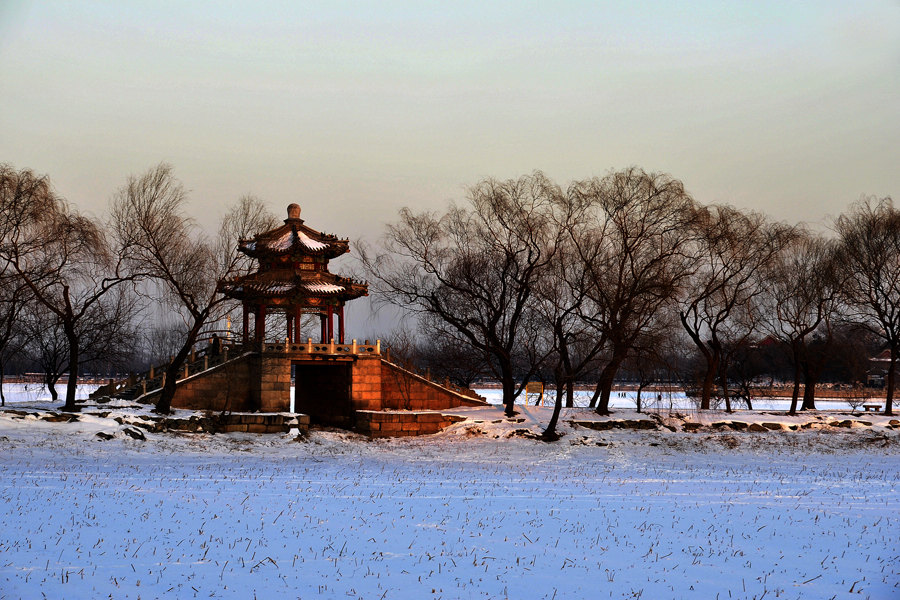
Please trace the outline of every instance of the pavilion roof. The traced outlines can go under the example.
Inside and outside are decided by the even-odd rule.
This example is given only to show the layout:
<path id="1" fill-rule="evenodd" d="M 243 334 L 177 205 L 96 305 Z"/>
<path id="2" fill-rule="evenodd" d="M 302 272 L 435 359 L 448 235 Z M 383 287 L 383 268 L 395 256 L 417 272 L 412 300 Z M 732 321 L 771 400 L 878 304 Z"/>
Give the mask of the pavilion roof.
<path id="1" fill-rule="evenodd" d="M 304 220 L 300 218 L 300 207 L 292 203 L 288 208 L 288 218 L 284 220 L 284 224 L 272 230 L 257 235 L 251 239 L 239 241 L 239 250 L 256 259 L 267 257 L 289 255 L 313 255 L 334 258 L 349 251 L 349 241 L 330 234 L 326 234 L 313 229 L 304 224 Z"/>
<path id="2" fill-rule="evenodd" d="M 368 286 L 364 283 L 327 272 L 305 273 L 295 273 L 288 271 L 268 271 L 253 273 L 234 280 L 220 283 L 224 295 L 238 299 L 246 299 L 281 298 L 289 300 L 301 300 L 314 297 L 332 297 L 345 301 L 368 295 Z"/>

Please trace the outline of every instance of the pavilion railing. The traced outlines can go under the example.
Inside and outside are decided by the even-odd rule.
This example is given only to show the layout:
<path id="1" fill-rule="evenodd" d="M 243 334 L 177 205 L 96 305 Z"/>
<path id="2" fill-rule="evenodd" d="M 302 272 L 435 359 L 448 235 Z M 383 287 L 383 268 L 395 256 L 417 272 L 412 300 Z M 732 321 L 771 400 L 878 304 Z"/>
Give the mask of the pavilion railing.
<path id="1" fill-rule="evenodd" d="M 373 355 L 377 356 L 381 355 L 381 340 L 376 340 L 375 344 L 369 344 L 368 340 L 361 344 L 354 340 L 349 344 L 336 343 L 332 340 L 326 343 L 316 343 L 310 338 L 305 342 L 300 343 L 280 342 L 266 342 L 262 347 L 263 352 L 272 353 L 300 353 L 316 355 L 343 355 L 350 356 Z"/>

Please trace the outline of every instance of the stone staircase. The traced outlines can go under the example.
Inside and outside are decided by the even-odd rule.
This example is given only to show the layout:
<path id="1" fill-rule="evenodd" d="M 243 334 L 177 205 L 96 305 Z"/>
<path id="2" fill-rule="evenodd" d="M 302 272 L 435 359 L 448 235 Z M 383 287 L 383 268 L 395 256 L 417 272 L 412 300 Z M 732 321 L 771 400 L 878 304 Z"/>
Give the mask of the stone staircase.
<path id="1" fill-rule="evenodd" d="M 106 397 L 140 402 L 143 397 L 151 396 L 163 387 L 167 363 L 156 366 L 152 366 L 145 372 L 131 375 L 125 379 L 111 382 L 98 388 L 89 397 L 94 399 Z M 223 344 L 220 353 L 213 353 L 209 347 L 190 354 L 180 375 L 179 381 L 186 379 L 216 368 L 225 363 L 238 358 L 243 354 L 243 347 L 238 344 Z"/>

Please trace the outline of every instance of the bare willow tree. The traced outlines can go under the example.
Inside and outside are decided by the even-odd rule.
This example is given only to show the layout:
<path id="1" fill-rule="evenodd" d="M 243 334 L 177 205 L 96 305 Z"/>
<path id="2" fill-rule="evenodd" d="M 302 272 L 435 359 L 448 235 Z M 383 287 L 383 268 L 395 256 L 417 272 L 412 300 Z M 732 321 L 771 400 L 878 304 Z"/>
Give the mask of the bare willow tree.
<path id="1" fill-rule="evenodd" d="M 22 350 L 28 339 L 28 332 L 22 325 L 22 318 L 31 299 L 31 295 L 27 286 L 9 265 L 0 265 L 0 406 L 5 406 L 5 396 L 3 386 L 6 370 L 7 361 Z"/>
<path id="2" fill-rule="evenodd" d="M 54 193 L 47 178 L 38 176 L 27 170 L 17 171 L 5 166 L 1 172 L 0 225 L 3 238 L 0 247 L 0 260 L 14 272 L 27 287 L 34 300 L 42 305 L 59 320 L 67 345 L 69 374 L 64 409 L 72 411 L 78 409 L 75 400 L 83 342 L 93 329 L 92 318 L 108 294 L 124 283 L 135 280 L 135 275 L 124 273 L 121 252 L 110 244 L 105 227 L 91 219 L 81 215 Z"/>
<path id="3" fill-rule="evenodd" d="M 776 223 L 771 223 L 763 214 L 742 211 L 729 206 L 715 205 L 699 209 L 694 225 L 693 246 L 694 264 L 693 273 L 687 282 L 679 313 L 681 324 L 703 357 L 704 367 L 700 389 L 700 409 L 709 409 L 716 377 L 721 374 L 723 390 L 727 390 L 727 373 L 722 362 L 728 358 L 726 354 L 727 347 L 738 348 L 742 338 L 748 337 L 759 322 L 757 305 L 763 289 L 762 280 L 766 267 L 773 258 L 794 235 L 792 228 Z"/>
<path id="4" fill-rule="evenodd" d="M 611 389 L 617 373 L 639 339 L 658 326 L 667 305 L 674 300 L 691 271 L 692 263 L 688 254 L 695 211 L 694 201 L 679 181 L 666 174 L 650 173 L 634 167 L 579 184 L 573 193 L 578 194 L 588 206 L 588 214 L 574 234 L 579 259 L 586 269 L 586 297 L 580 308 L 581 318 L 593 328 L 606 347 L 606 362 L 601 372 L 592 403 L 599 414 L 608 414 Z"/>
<path id="5" fill-rule="evenodd" d="M 580 318 L 579 313 L 587 288 L 586 278 L 587 270 L 578 257 L 573 241 L 569 235 L 562 243 L 549 267 L 536 285 L 536 304 L 535 313 L 551 337 L 554 349 L 551 361 L 556 388 L 554 406 L 551 418 L 542 435 L 544 439 L 550 441 L 558 438 L 556 429 L 564 400 L 567 407 L 574 407 L 574 386 L 579 376 L 584 373 L 603 348 L 604 342 L 595 335 L 593 330 Z"/>
<path id="6" fill-rule="evenodd" d="M 900 357 L 900 210 L 895 209 L 890 197 L 880 198 L 863 198 L 837 219 L 836 227 L 841 243 L 839 253 L 843 288 L 847 296 L 852 316 L 882 340 L 890 351 L 887 381 L 885 414 L 893 415 L 892 404 L 896 381 L 897 362 Z"/>
<path id="7" fill-rule="evenodd" d="M 387 301 L 417 313 L 431 315 L 469 344 L 474 351 L 487 357 L 490 370 L 501 381 L 506 415 L 514 415 L 514 400 L 539 365 L 532 362 L 521 370 L 521 382 L 517 386 L 516 354 L 523 349 L 523 333 L 533 300 L 535 284 L 555 253 L 562 235 L 554 215 L 562 191 L 541 173 L 506 181 L 486 180 L 469 189 L 467 206 L 452 206 L 442 215 L 401 210 L 399 221 L 388 226 L 383 251 L 378 253 L 363 252 L 361 258 L 377 289 Z"/>
<path id="8" fill-rule="evenodd" d="M 139 177 L 131 176 L 114 198 L 112 213 L 117 236 L 122 246 L 129 249 L 126 258 L 132 272 L 141 274 L 158 283 L 162 299 L 184 322 L 184 336 L 171 362 L 167 365 L 164 384 L 155 410 L 163 414 L 171 412 L 171 403 L 175 394 L 177 377 L 205 325 L 224 316 L 232 301 L 220 293 L 218 282 L 247 273 L 251 266 L 249 259 L 238 251 L 238 241 L 275 226 L 275 219 L 261 202 L 251 197 L 243 197 L 229 211 L 222 220 L 218 234 L 212 238 L 207 237 L 185 211 L 187 196 L 182 184 L 174 177 L 171 165 L 160 164 Z"/>
<path id="9" fill-rule="evenodd" d="M 830 337 L 831 324 L 838 308 L 839 286 L 837 278 L 835 256 L 835 244 L 830 241 L 799 228 L 796 236 L 775 255 L 767 268 L 767 285 L 762 297 L 768 331 L 789 349 L 793 370 L 793 382 L 792 397 L 789 414 L 796 415 L 801 382 L 805 383 L 802 409 L 815 409 L 816 364 L 809 350 L 809 338 L 818 331 L 824 331 L 826 336 Z"/>

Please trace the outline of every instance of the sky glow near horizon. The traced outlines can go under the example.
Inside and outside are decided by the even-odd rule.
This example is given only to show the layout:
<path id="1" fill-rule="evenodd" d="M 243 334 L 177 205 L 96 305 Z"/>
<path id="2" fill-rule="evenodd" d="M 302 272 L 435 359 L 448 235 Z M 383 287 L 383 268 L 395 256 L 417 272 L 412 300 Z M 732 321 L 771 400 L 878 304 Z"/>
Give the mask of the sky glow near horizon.
<path id="1" fill-rule="evenodd" d="M 280 216 L 289 202 L 298 202 L 311 227 L 373 241 L 402 206 L 436 210 L 465 197 L 466 188 L 485 177 L 512 178 L 539 169 L 561 184 L 632 165 L 673 174 L 701 203 L 724 202 L 763 211 L 778 219 L 824 224 L 863 194 L 895 195 L 900 187 L 900 3 L 890 0 L 799 2 L 561 2 L 356 3 L 260 2 L 81 2 L 6 0 L 0 3 L 0 161 L 50 175 L 58 192 L 86 212 L 100 215 L 125 178 L 166 160 L 191 192 L 191 211 L 205 227 L 213 227 L 227 204 L 248 192 L 259 196 Z"/>

